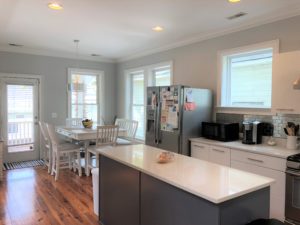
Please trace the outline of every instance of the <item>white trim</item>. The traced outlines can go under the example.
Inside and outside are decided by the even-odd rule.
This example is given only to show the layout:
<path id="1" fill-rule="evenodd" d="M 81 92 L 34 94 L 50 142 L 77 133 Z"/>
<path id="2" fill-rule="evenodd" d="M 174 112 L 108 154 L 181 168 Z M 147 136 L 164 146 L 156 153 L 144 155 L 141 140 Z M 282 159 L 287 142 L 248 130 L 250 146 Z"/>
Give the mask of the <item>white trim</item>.
<path id="1" fill-rule="evenodd" d="M 233 55 L 237 55 L 245 53 L 249 53 L 257 51 L 261 49 L 265 49 L 272 48 L 273 50 L 273 55 L 279 53 L 280 46 L 280 42 L 279 39 L 275 39 L 277 40 L 273 40 L 254 44 L 235 48 L 218 51 L 217 56 L 217 103 L 216 107 L 220 109 L 223 108 L 229 108 L 233 109 L 230 111 L 233 111 L 237 109 L 237 108 L 241 108 L 243 110 L 247 110 L 247 108 L 239 107 L 234 107 L 222 106 L 222 102 L 226 101 L 229 97 L 227 96 L 222 95 L 222 91 L 224 87 L 228 81 L 228 77 L 226 75 L 226 81 L 223 79 L 225 79 L 223 75 L 225 72 L 226 68 L 223 66 L 227 63 L 225 62 L 224 61 L 224 56 Z M 250 109 L 257 109 L 259 110 L 261 108 L 254 108 L 256 107 Z"/>
<path id="2" fill-rule="evenodd" d="M 34 118 L 34 141 L 35 139 L 34 145 L 35 151 L 25 152 L 11 153 L 5 152 L 5 161 L 11 161 L 12 158 L 16 161 L 24 161 L 34 159 L 31 157 L 35 157 L 35 159 L 41 158 L 43 153 L 41 147 L 39 127 L 35 123 L 43 119 L 42 98 L 43 100 L 42 94 L 43 76 L 39 75 L 27 74 L 5 73 L 0 73 L 0 84 L 1 86 L 0 90 L 2 94 L 3 83 L 13 84 L 28 85 L 32 85 L 35 93 L 34 98 L 34 113 L 37 118 Z M 0 118 L 0 125 L 6 122 L 2 120 L 4 117 L 7 121 L 6 115 L 3 115 L 4 111 L 0 110 L 1 117 Z M 0 140 L 2 139 L 3 129 L 8 129 L 6 124 L 2 127 L 0 126 L 0 136 L 1 134 Z M 5 100 L 1 96 L 0 105 L 0 109 L 6 107 L 4 104 Z M 6 150 L 7 152 L 7 147 Z"/>
<path id="3" fill-rule="evenodd" d="M 22 47 L 18 48 L 4 45 L 0 45 L 0 51 L 3 52 L 15 53 L 26 54 L 41 56 L 54 57 L 58 58 L 73 59 L 77 60 L 77 59 L 89 61 L 98 62 L 117 63 L 116 59 L 103 57 L 101 56 L 93 57 L 95 56 L 83 55 L 81 54 L 77 56 L 73 53 L 71 53 L 63 51 L 56 51 L 49 49 L 35 49 L 26 47 Z"/>
<path id="4" fill-rule="evenodd" d="M 97 78 L 97 102 L 98 108 L 97 112 L 98 116 L 97 121 L 99 122 L 103 116 L 104 117 L 105 117 L 104 108 L 106 104 L 105 97 L 105 84 L 104 86 L 105 78 L 104 71 L 87 69 L 72 68 L 68 68 L 67 71 L 67 98 L 67 116 L 71 118 L 71 96 L 69 88 L 69 84 L 71 83 L 71 77 L 73 73 L 77 73 L 81 75 L 89 75 L 96 76 Z"/>
<path id="5" fill-rule="evenodd" d="M 283 14 L 278 14 L 274 17 L 266 17 L 263 19 L 258 20 L 253 19 L 250 21 L 241 25 L 232 28 L 228 28 L 221 30 L 216 31 L 218 32 L 207 32 L 204 34 L 197 35 L 193 37 L 182 40 L 162 47 L 154 48 L 150 50 L 141 51 L 127 56 L 116 59 L 116 62 L 124 62 L 139 58 L 150 55 L 174 49 L 181 47 L 186 46 L 204 41 L 219 37 L 230 34 L 246 30 L 264 25 L 291 18 L 300 15 L 300 8 L 295 8 L 285 10 Z"/>

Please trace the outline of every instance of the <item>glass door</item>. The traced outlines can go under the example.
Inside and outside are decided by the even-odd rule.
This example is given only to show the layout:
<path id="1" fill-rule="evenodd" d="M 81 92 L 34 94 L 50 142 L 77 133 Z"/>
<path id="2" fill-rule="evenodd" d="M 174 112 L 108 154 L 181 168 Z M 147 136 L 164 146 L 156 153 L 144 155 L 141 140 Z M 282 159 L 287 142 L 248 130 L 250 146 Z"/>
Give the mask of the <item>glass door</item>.
<path id="1" fill-rule="evenodd" d="M 38 85 L 39 83 L 37 79 L 9 78 L 1 78 L 2 104 L 2 122 L 1 120 L 2 134 L 5 142 L 4 159 L 5 162 L 15 162 L 39 159 L 39 150 L 38 152 L 39 140 L 38 130 L 37 124 L 39 116 L 38 107 Z"/>

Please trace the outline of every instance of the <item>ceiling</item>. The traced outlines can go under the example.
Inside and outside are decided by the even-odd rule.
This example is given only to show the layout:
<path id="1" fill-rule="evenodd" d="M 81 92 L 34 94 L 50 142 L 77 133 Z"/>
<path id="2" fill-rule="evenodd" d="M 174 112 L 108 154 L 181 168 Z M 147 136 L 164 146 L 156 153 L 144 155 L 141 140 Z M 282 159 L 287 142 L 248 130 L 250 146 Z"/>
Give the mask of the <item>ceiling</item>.
<path id="1" fill-rule="evenodd" d="M 69 57 L 75 57 L 75 48 L 74 39 L 80 39 L 79 50 L 80 58 L 91 59 L 97 61 L 120 61 L 187 44 L 234 31 L 300 14 L 300 0 L 243 0 L 239 3 L 231 4 L 224 0 L 112 0 L 59 0 L 65 9 L 61 11 L 53 11 L 47 7 L 49 0 L 0 0 L 0 50 L 6 51 Z M 225 18 L 240 12 L 247 12 L 246 16 L 233 20 L 229 20 Z M 164 32 L 154 32 L 151 28 L 157 25 L 164 27 Z M 15 43 L 25 45 L 22 47 L 12 47 L 7 43 Z M 91 57 L 90 54 L 97 54 L 102 56 Z"/>

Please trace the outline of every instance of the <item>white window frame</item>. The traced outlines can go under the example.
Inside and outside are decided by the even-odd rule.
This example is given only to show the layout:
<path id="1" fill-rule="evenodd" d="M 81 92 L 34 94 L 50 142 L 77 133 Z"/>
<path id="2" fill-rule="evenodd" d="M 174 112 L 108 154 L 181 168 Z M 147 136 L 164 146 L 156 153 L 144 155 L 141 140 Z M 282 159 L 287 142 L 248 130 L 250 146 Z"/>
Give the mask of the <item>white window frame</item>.
<path id="1" fill-rule="evenodd" d="M 171 61 L 166 61 L 168 62 L 164 62 L 156 64 L 134 68 L 126 70 L 125 71 L 126 86 L 125 91 L 125 99 L 126 105 L 125 103 L 126 110 L 125 108 L 126 118 L 132 119 L 132 90 L 132 75 L 137 73 L 139 72 L 143 72 L 144 74 L 144 110 L 145 114 L 144 123 L 145 124 L 144 131 L 145 134 L 146 130 L 146 111 L 147 91 L 147 87 L 152 86 L 154 85 L 153 72 L 154 70 L 159 68 L 170 67 L 170 85 L 173 85 L 173 62 Z"/>
<path id="2" fill-rule="evenodd" d="M 71 92 L 69 85 L 71 84 L 72 80 L 72 74 L 77 73 L 75 74 L 83 75 L 87 75 L 96 76 L 97 78 L 97 122 L 101 122 L 100 121 L 103 116 L 105 104 L 105 99 L 104 92 L 105 94 L 104 87 L 105 87 L 104 82 L 104 71 L 86 69 L 70 68 L 68 68 L 67 84 L 68 106 L 68 118 L 71 118 L 72 111 Z"/>
<path id="3" fill-rule="evenodd" d="M 221 103 L 226 102 L 227 102 L 227 94 L 225 93 L 228 88 L 226 86 L 228 82 L 228 76 L 226 76 L 228 72 L 227 69 L 228 69 L 226 65 L 227 63 L 226 61 L 228 56 L 232 56 L 237 55 L 254 52 L 265 49 L 272 49 L 273 51 L 273 55 L 279 53 L 279 40 L 271 40 L 273 41 L 269 41 L 255 44 L 241 47 L 232 49 L 225 50 L 218 52 L 218 77 L 217 82 L 218 80 L 217 87 L 217 107 L 218 111 L 228 111 L 232 112 L 239 111 L 263 111 L 268 111 L 272 108 L 270 107 L 265 108 L 263 107 L 244 107 L 240 106 L 240 107 L 225 105 Z"/>

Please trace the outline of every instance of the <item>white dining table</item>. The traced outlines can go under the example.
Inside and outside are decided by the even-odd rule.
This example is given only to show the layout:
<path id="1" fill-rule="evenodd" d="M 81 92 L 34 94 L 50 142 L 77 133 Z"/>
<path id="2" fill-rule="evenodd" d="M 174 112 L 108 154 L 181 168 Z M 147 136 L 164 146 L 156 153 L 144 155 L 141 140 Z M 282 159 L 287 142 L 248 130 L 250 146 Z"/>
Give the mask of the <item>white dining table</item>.
<path id="1" fill-rule="evenodd" d="M 90 144 L 90 142 L 96 140 L 97 136 L 97 126 L 93 126 L 92 128 L 83 128 L 71 127 L 61 126 L 57 126 L 56 128 L 56 132 L 61 135 L 68 138 L 76 141 L 83 142 L 83 146 L 85 153 L 85 166 L 84 166 L 86 174 L 88 174 L 87 157 L 87 151 L 88 147 Z M 119 128 L 118 136 L 120 137 L 124 136 L 123 137 L 127 136 L 127 130 L 122 128 Z"/>

